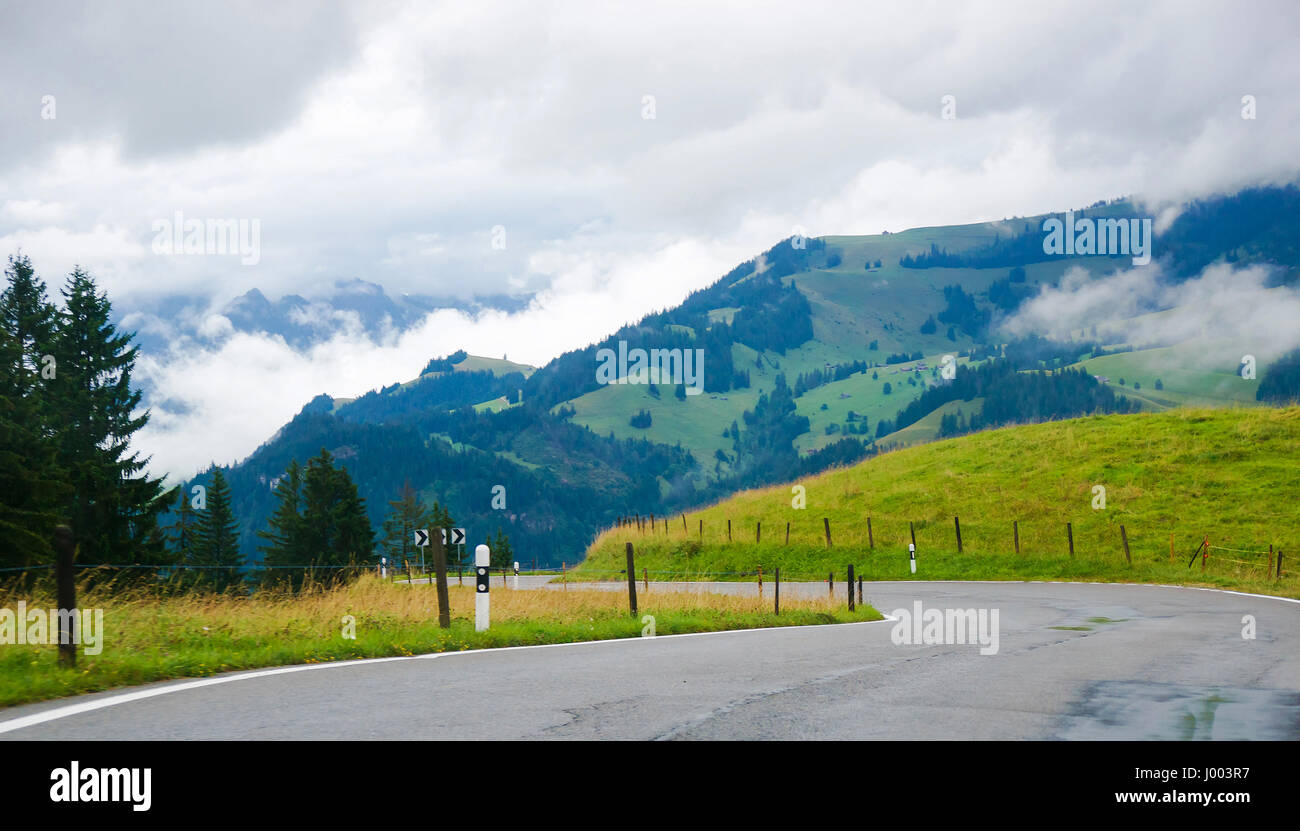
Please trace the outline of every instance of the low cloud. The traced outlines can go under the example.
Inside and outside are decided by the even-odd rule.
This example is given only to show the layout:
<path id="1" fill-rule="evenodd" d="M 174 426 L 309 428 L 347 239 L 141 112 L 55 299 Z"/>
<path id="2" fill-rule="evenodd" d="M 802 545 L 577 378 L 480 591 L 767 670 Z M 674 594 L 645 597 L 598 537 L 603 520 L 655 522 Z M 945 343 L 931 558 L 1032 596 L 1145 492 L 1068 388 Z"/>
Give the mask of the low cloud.
<path id="1" fill-rule="evenodd" d="M 1218 348 L 1231 345 L 1260 358 L 1273 357 L 1300 346 L 1300 332 L 1294 322 L 1300 319 L 1300 291 L 1288 286 L 1269 286 L 1274 270 L 1267 266 L 1234 267 L 1226 263 L 1210 266 L 1194 278 L 1181 283 L 1169 282 L 1157 265 L 1125 270 L 1097 279 L 1078 267 L 1068 271 L 1056 287 L 1044 287 L 1037 296 L 1026 301 L 1016 314 L 1002 323 L 1002 331 L 1013 336 L 1037 334 L 1059 339 L 1081 336 L 1091 340 L 1094 326 L 1098 341 L 1160 346 L 1200 340 L 1207 348 L 1185 352 L 1205 366 L 1233 366 L 1238 358 L 1219 353 Z"/>

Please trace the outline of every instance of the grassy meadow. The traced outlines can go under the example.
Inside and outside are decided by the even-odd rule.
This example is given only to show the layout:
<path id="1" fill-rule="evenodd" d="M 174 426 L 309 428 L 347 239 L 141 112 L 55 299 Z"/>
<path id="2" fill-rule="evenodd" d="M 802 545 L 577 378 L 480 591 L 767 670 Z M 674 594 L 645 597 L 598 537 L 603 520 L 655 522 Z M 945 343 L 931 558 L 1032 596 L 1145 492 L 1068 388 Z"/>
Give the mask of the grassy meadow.
<path id="1" fill-rule="evenodd" d="M 654 616 L 655 635 L 880 619 L 877 611 L 861 607 L 851 614 L 841 599 L 783 600 L 780 616 L 773 615 L 770 601 L 716 594 L 638 592 L 638 616 L 629 615 L 627 594 L 593 589 L 495 589 L 491 597 L 491 629 L 474 632 L 474 587 L 449 585 L 452 628 L 439 629 L 435 588 L 427 584 L 395 583 L 369 575 L 343 587 L 313 589 L 296 594 L 261 592 L 246 596 L 195 593 L 165 597 L 149 591 L 82 587 L 78 594 L 81 609 L 103 608 L 103 649 L 99 655 L 80 654 L 75 669 L 58 666 L 56 646 L 0 644 L 0 707 L 160 680 L 208 676 L 227 671 L 296 664 L 511 646 L 641 637 L 644 615 Z M 0 608 L 16 609 L 20 599 L 31 609 L 55 606 L 51 586 L 22 591 L 0 587 Z M 344 639 L 343 618 L 355 617 L 355 639 Z"/>
<path id="2" fill-rule="evenodd" d="M 871 580 L 911 579 L 906 548 L 915 529 L 919 579 L 1047 579 L 1155 582 L 1213 586 L 1300 597 L 1295 555 L 1300 549 L 1300 513 L 1292 494 L 1300 455 L 1300 407 L 1175 411 L 1093 417 L 999 429 L 895 451 L 793 483 L 745 492 L 701 511 L 656 521 L 655 532 L 620 527 L 601 533 L 574 574 L 575 579 L 609 579 L 624 567 L 626 542 L 634 543 L 637 567 L 662 580 L 710 574 L 720 579 L 746 579 L 761 566 L 768 575 L 779 566 L 785 579 L 842 579 L 847 565 Z M 1268 546 L 1285 553 L 1283 577 L 1274 580 L 1267 574 Z M 1188 559 L 1206 536 L 1212 547 L 1203 572 L 1199 558 L 1189 570 Z M 963 552 L 957 553 L 954 516 L 960 519 Z M 805 490 L 806 508 L 793 507 L 798 485 Z M 832 546 L 825 544 L 823 518 L 830 521 Z M 1096 486 L 1105 488 L 1105 507 L 1097 507 Z M 1125 557 L 1120 526 L 1127 535 L 1132 563 Z M 1071 523 L 1075 554 L 1070 555 L 1066 523 Z M 1015 551 L 1016 522 L 1021 553 Z"/>

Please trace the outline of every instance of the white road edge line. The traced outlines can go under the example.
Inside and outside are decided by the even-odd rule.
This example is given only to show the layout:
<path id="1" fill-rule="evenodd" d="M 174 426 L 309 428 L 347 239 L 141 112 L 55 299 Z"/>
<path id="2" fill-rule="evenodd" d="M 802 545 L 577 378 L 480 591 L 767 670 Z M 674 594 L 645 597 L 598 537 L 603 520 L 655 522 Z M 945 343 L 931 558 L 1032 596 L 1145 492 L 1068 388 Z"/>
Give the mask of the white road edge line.
<path id="1" fill-rule="evenodd" d="M 305 664 L 258 670 L 149 688 L 63 706 L 0 722 L 0 735 L 43 723 L 122 704 L 168 694 L 238 681 L 298 672 L 381 663 L 492 654 L 512 651 L 653 641 L 667 639 L 773 631 L 787 631 L 817 628 L 866 625 L 893 622 L 895 618 L 886 615 L 880 620 L 843 623 L 782 626 L 689 633 L 648 637 L 615 638 L 587 641 L 488 648 L 423 654 Z"/>
<path id="2" fill-rule="evenodd" d="M 203 687 L 296 672 L 387 662 L 421 660 L 454 656 L 486 654 L 521 650 L 651 641 L 663 639 L 842 626 L 852 626 L 892 622 L 898 620 L 882 612 L 883 620 L 845 623 L 741 629 L 659 636 L 651 638 L 618 638 L 590 641 L 505 647 L 331 662 L 265 669 L 162 686 L 49 709 L 31 715 L 0 721 L 0 735 L 43 723 L 125 703 Z M 1119 586 L 1143 586 L 1215 592 L 1239 596 L 1296 603 L 1300 600 L 1211 588 L 1160 584 L 1077 581 L 1047 581 L 903 580 L 899 581 L 870 581 L 876 585 L 904 585 L 922 583 L 937 585 L 965 583 L 976 584 L 1023 584 Z"/>

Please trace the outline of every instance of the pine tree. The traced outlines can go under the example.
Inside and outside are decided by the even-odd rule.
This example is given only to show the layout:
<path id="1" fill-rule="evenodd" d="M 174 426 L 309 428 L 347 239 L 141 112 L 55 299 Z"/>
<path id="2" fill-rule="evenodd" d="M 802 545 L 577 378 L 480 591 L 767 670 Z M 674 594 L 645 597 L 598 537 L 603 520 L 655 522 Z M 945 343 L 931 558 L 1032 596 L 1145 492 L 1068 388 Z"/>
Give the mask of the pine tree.
<path id="1" fill-rule="evenodd" d="M 151 479 L 142 472 L 148 460 L 129 453 L 130 438 L 148 422 L 148 412 L 134 415 L 142 394 L 131 388 L 131 377 L 137 352 L 130 333 L 119 334 L 111 322 L 111 305 L 90 276 L 77 267 L 63 291 L 67 307 L 59 314 L 52 353 L 56 359 L 57 381 L 50 384 L 51 403 L 59 421 L 59 462 L 73 491 L 65 512 L 80 544 L 80 560 L 92 563 L 158 562 L 163 555 L 164 541 L 158 527 L 158 515 L 168 506 L 161 479 Z"/>
<path id="2" fill-rule="evenodd" d="M 415 545 L 414 536 L 415 529 L 427 529 L 430 533 L 430 546 L 440 544 L 437 527 L 431 524 L 432 513 L 421 501 L 408 479 L 404 484 L 397 500 L 388 502 L 390 511 L 383 524 L 383 537 L 381 549 L 391 565 L 396 567 L 408 561 L 418 560 L 428 552 L 422 551 Z"/>
<path id="3" fill-rule="evenodd" d="M 303 531 L 303 518 L 301 512 L 303 481 L 303 471 L 297 460 L 291 460 L 284 474 L 276 485 L 275 492 L 278 502 L 277 508 L 268 521 L 269 530 L 258 532 L 258 536 L 267 541 L 261 548 L 263 556 L 262 563 L 267 569 L 263 579 L 269 584 L 300 585 L 303 572 L 288 566 L 302 566 L 308 562 Z"/>
<path id="4" fill-rule="evenodd" d="M 362 499 L 346 470 L 334 466 L 332 454 L 322 447 L 321 454 L 309 461 L 303 479 L 303 502 L 301 535 L 310 563 L 319 566 L 351 566 L 370 561 L 374 552 L 374 534 Z M 346 576 L 343 569 L 332 570 L 340 576 Z"/>
<path id="5" fill-rule="evenodd" d="M 183 564 L 189 562 L 192 558 L 195 544 L 196 520 L 190 496 L 183 488 L 178 486 L 179 506 L 176 510 L 177 518 L 175 522 L 170 528 L 167 537 L 172 562 Z"/>
<path id="6" fill-rule="evenodd" d="M 40 358 L 53 349 L 55 310 L 46 298 L 44 283 L 36 277 L 27 257 L 11 257 L 6 273 L 10 283 L 0 296 L 0 567 L 16 567 L 49 563 L 53 555 L 49 542 L 69 491 L 57 462 L 54 425 L 58 423 L 50 410 L 48 386 L 58 378 L 55 366 Z"/>
<path id="7" fill-rule="evenodd" d="M 513 550 L 508 536 L 503 533 L 502 529 L 498 528 L 496 537 L 490 540 L 490 563 L 492 568 L 510 568 L 513 563 Z"/>
<path id="8" fill-rule="evenodd" d="M 50 543 L 62 499 L 66 492 L 55 467 L 55 447 L 49 438 L 41 434 L 36 402 L 32 397 L 22 395 L 18 390 L 25 382 L 20 364 L 18 342 L 7 330 L 0 329 L 0 496 L 0 568 L 11 568 L 50 563 L 53 556 Z"/>
<path id="9" fill-rule="evenodd" d="M 240 568 L 244 562 L 238 547 L 238 524 L 231 505 L 231 491 L 220 468 L 212 467 L 211 480 L 207 493 L 205 510 L 198 515 L 195 526 L 193 552 L 188 565 L 195 566 L 201 583 L 221 591 L 240 584 Z"/>

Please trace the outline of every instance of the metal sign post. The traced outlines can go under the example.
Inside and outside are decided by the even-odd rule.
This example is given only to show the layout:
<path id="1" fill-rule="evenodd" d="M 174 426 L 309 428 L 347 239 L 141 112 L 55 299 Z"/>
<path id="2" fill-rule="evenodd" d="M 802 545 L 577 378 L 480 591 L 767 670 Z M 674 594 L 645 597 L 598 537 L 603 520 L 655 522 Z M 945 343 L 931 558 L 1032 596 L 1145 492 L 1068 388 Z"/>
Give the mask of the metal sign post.
<path id="1" fill-rule="evenodd" d="M 489 629 L 489 615 L 490 551 L 487 545 L 481 544 L 476 547 L 475 557 L 476 575 L 476 596 L 475 625 L 476 631 L 481 632 Z"/>

